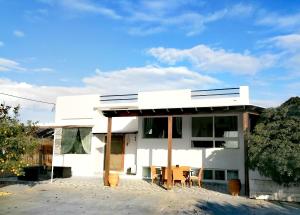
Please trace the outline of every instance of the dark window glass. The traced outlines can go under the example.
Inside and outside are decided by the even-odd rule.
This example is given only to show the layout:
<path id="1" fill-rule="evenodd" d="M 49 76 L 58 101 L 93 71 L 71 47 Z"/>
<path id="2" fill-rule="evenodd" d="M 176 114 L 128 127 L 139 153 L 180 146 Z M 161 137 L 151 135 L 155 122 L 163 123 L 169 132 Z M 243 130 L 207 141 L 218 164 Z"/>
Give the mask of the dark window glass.
<path id="1" fill-rule="evenodd" d="M 166 117 L 155 117 L 153 118 L 144 118 L 143 123 L 143 130 L 144 138 L 167 138 L 168 136 L 168 118 Z M 173 117 L 173 121 L 172 128 L 173 128 L 172 135 L 173 138 L 181 138 L 182 136 L 182 118 L 180 117 Z"/>
<path id="2" fill-rule="evenodd" d="M 215 180 L 225 180 L 225 171 L 223 170 L 215 170 Z"/>
<path id="3" fill-rule="evenodd" d="M 216 117 L 215 118 L 215 137 L 222 137 L 227 138 L 234 137 L 238 137 L 238 125 L 237 116 L 218 116 Z"/>
<path id="4" fill-rule="evenodd" d="M 203 173 L 204 171 L 203 179 L 206 180 L 212 180 L 213 178 L 213 171 L 211 170 L 207 170 L 204 169 Z"/>
<path id="5" fill-rule="evenodd" d="M 192 137 L 212 137 L 213 135 L 213 117 L 193 117 L 192 120 Z"/>
<path id="6" fill-rule="evenodd" d="M 192 147 L 197 148 L 213 148 L 213 141 L 192 141 Z"/>
<path id="7" fill-rule="evenodd" d="M 227 180 L 234 179 L 239 179 L 239 177 L 238 170 L 227 170 Z"/>

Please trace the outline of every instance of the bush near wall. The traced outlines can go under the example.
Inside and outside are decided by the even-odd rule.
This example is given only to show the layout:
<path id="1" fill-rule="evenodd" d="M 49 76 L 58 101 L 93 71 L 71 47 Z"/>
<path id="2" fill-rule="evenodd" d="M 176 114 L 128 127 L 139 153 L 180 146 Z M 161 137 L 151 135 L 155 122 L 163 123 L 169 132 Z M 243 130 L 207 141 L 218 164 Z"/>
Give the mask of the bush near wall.
<path id="1" fill-rule="evenodd" d="M 293 97 L 288 100 L 278 107 L 265 109 L 263 113 L 262 113 L 253 133 L 249 137 L 249 141 L 250 141 L 248 153 L 249 161 L 249 167 L 254 170 L 258 170 L 261 175 L 268 177 L 279 184 L 288 185 L 295 185 L 300 184 L 300 97 Z"/>

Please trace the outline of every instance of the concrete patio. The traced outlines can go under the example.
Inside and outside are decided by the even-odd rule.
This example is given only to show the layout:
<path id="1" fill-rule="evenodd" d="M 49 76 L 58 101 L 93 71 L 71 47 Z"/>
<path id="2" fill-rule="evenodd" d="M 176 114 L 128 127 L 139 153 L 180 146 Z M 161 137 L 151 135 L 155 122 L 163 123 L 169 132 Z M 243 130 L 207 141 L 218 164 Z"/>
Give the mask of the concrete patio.
<path id="1" fill-rule="evenodd" d="M 165 190 L 158 186 L 142 180 L 126 179 L 121 179 L 120 187 L 114 188 L 104 187 L 102 178 L 73 178 L 64 179 L 57 179 L 51 184 L 48 180 L 35 183 L 13 184 L 0 187 L 0 192 L 7 192 L 7 194 L 0 197 L 0 214 L 300 214 L 300 204 L 276 202 L 268 202 L 260 200 L 254 200 L 243 197 L 233 197 L 227 194 L 222 193 L 202 188 L 194 187 L 176 187 L 170 191 Z"/>

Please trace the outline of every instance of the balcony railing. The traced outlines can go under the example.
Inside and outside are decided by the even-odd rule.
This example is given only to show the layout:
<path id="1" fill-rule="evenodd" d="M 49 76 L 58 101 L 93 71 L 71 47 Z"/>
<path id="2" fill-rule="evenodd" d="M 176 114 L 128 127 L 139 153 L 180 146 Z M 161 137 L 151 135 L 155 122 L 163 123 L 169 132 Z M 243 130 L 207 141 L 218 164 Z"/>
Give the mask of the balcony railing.
<path id="1" fill-rule="evenodd" d="M 238 96 L 240 95 L 240 91 L 239 93 L 240 88 L 219 88 L 221 89 L 216 89 L 198 90 L 192 90 L 191 92 L 191 96 L 192 98 L 203 97 L 223 97 Z"/>
<path id="2" fill-rule="evenodd" d="M 210 97 L 232 97 L 232 96 L 236 97 L 240 96 L 240 88 L 221 88 L 220 89 L 216 89 L 196 90 L 192 90 L 191 93 L 191 99 L 200 99 L 201 97 L 205 98 Z M 111 103 L 130 102 L 137 102 L 138 100 L 138 94 L 115 94 L 111 95 L 104 95 L 100 96 L 100 101 L 106 103 Z"/>
<path id="3" fill-rule="evenodd" d="M 135 101 L 139 100 L 138 99 L 138 94 L 116 94 L 114 95 L 104 95 L 100 96 L 100 101 L 103 102 L 109 102 L 107 103 L 114 102 L 119 102 L 132 101 L 130 102 Z"/>

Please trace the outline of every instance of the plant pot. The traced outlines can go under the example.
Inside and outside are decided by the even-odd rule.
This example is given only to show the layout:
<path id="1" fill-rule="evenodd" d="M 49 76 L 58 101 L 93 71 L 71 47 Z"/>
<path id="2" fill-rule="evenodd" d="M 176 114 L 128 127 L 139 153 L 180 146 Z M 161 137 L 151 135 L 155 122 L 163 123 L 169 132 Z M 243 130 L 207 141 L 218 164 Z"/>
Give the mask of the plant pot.
<path id="1" fill-rule="evenodd" d="M 230 194 L 234 196 L 238 196 L 240 193 L 241 187 L 241 183 L 239 179 L 232 179 L 228 181 L 228 190 Z"/>
<path id="2" fill-rule="evenodd" d="M 109 179 L 109 184 L 111 187 L 115 187 L 118 186 L 119 181 L 119 177 L 118 173 L 110 172 L 109 177 L 108 181 Z"/>

